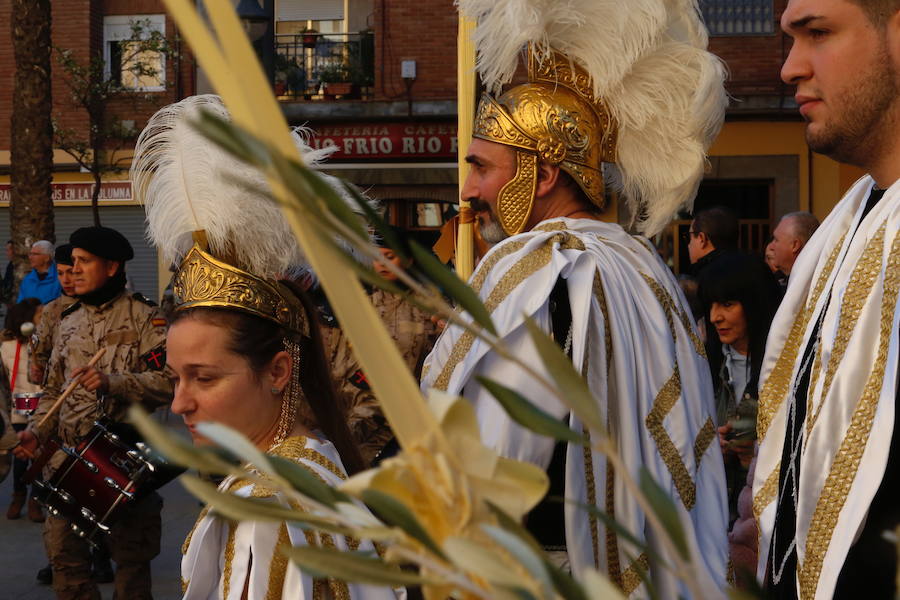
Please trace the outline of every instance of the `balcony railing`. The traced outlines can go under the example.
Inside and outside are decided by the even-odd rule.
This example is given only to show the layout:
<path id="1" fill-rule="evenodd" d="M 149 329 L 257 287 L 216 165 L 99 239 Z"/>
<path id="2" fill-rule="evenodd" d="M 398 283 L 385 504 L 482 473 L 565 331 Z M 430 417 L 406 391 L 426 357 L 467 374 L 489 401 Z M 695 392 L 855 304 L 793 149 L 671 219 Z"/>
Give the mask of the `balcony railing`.
<path id="1" fill-rule="evenodd" d="M 348 34 L 323 34 L 315 33 L 281 34 L 276 36 L 275 87 L 276 95 L 285 100 L 367 99 L 372 97 L 374 84 L 374 32 Z"/>
<path id="2" fill-rule="evenodd" d="M 710 34 L 714 36 L 766 35 L 774 33 L 773 0 L 701 0 L 700 5 L 703 17 Z"/>

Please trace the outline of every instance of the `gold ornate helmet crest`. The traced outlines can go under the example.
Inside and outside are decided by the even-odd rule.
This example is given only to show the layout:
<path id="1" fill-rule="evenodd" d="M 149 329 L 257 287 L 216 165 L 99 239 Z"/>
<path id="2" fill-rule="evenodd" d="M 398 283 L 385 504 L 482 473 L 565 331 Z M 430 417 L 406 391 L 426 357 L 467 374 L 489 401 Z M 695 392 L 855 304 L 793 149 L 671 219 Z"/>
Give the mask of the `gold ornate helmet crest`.
<path id="1" fill-rule="evenodd" d="M 283 283 L 266 281 L 216 258 L 202 249 L 201 242 L 196 242 L 181 262 L 173 278 L 173 292 L 179 303 L 175 310 L 195 308 L 223 308 L 236 310 L 271 321 L 293 332 L 309 337 L 309 324 L 305 317 L 305 311 L 295 295 L 283 287 Z"/>
<path id="2" fill-rule="evenodd" d="M 538 62 L 533 53 L 529 53 L 528 76 L 529 82 L 512 88 L 495 100 L 487 93 L 483 95 L 476 114 L 473 136 L 512 147 L 516 150 L 517 174 L 500 191 L 497 201 L 498 220 L 507 234 L 513 235 L 523 231 L 531 213 L 536 186 L 538 161 L 545 161 L 558 166 L 573 178 L 593 204 L 602 209 L 605 203 L 602 162 L 614 162 L 616 151 L 616 131 L 614 122 L 604 101 L 594 96 L 590 76 L 580 67 L 559 52 L 552 52 L 546 60 Z"/>

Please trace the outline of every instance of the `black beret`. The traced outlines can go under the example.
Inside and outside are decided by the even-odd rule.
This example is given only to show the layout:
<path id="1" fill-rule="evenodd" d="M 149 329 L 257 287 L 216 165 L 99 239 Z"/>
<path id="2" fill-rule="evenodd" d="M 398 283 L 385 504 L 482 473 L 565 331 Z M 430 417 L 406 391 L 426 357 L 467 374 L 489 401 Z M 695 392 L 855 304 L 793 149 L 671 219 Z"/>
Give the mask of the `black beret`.
<path id="1" fill-rule="evenodd" d="M 64 244 L 57 247 L 55 250 L 54 261 L 58 264 L 73 266 L 72 254 L 73 244 Z"/>
<path id="2" fill-rule="evenodd" d="M 69 240 L 73 248 L 79 248 L 105 259 L 122 262 L 130 260 L 134 257 L 133 248 L 126 238 L 119 232 L 113 229 L 105 227 L 83 227 L 72 233 Z"/>

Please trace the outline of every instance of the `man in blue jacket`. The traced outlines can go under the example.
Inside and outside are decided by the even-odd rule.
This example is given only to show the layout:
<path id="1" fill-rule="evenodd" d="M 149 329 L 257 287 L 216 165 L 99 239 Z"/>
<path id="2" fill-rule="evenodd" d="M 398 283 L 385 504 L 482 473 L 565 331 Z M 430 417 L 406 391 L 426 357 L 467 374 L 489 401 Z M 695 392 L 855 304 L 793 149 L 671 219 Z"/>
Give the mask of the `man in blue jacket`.
<path id="1" fill-rule="evenodd" d="M 28 256 L 32 269 L 23 279 L 20 286 L 17 303 L 27 298 L 38 298 L 42 304 L 48 303 L 61 295 L 61 287 L 58 280 L 56 266 L 52 258 L 54 250 L 53 246 L 49 241 L 41 240 L 33 244 Z"/>

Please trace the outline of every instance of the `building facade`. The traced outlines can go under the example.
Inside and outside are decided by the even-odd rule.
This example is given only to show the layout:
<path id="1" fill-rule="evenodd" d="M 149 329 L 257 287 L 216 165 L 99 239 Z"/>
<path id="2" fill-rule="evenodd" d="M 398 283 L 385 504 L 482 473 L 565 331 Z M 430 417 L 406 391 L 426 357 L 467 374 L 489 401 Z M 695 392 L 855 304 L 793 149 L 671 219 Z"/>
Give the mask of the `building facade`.
<path id="1" fill-rule="evenodd" d="M 289 124 L 313 128 L 312 145 L 336 148 L 326 170 L 352 181 L 381 202 L 390 221 L 426 243 L 434 241 L 442 224 L 456 213 L 457 183 L 456 86 L 457 15 L 451 0 L 233 0 L 240 10 L 256 7 L 256 22 L 247 28 L 267 69 Z M 791 43 L 777 25 L 787 0 L 701 0 L 701 7 L 711 33 L 711 49 L 726 62 L 729 72 L 728 89 L 733 98 L 724 128 L 711 149 L 710 168 L 698 194 L 696 208 L 725 203 L 737 211 L 742 221 L 742 246 L 761 250 L 780 215 L 796 210 L 809 210 L 823 219 L 860 172 L 809 152 L 793 97 L 794 89 L 780 81 L 779 71 Z M 191 94 L 212 92 L 158 0 L 68 0 L 53 3 L 53 44 L 80 57 L 101 56 L 108 67 L 107 74 L 139 90 L 110 100 L 109 112 L 118 116 L 124 130 L 138 131 L 158 107 Z M 143 215 L 132 199 L 126 171 L 106 173 L 101 195 L 103 223 L 128 231 L 138 253 L 132 276 L 139 290 L 152 296 L 168 281 L 165 268 L 157 268 L 155 255 L 142 239 Z M 66 239 L 71 229 L 89 223 L 90 179 L 64 151 L 56 149 L 53 187 L 58 240 Z M 166 36 L 173 54 L 149 59 L 160 72 L 159 80 L 129 81 L 127 54 L 134 37 L 133 23 Z M 62 69 L 53 60 L 54 117 L 59 126 L 86 133 L 85 113 L 71 104 Z M 14 63 L 9 33 L 0 34 L 0 122 L 10 122 Z M 686 214 L 656 241 L 674 269 L 681 270 L 687 257 L 679 234 L 686 231 L 690 216 Z M 8 228 L 9 128 L 0 127 L 0 232 Z M 612 197 L 606 218 L 627 223 L 628 215 Z M 117 157 L 126 168 L 134 135 L 121 140 Z M 11 0 L 0 0 L 0 14 L 8 14 Z"/>
<path id="2" fill-rule="evenodd" d="M 75 143 L 87 141 L 90 122 L 86 111 L 72 99 L 73 70 L 64 68 L 62 59 L 64 54 L 86 69 L 92 59 L 102 59 L 104 77 L 116 79 L 127 92 L 115 94 L 106 103 L 104 125 L 113 134 L 105 146 L 111 168 L 103 174 L 99 203 L 102 224 L 121 230 L 135 247 L 135 259 L 128 264 L 128 274 L 132 287 L 152 298 L 158 298 L 160 281 L 164 287 L 169 277 L 160 274 L 156 252 L 145 241 L 143 209 L 133 201 L 127 171 L 135 139 L 148 118 L 160 107 L 195 92 L 195 67 L 188 48 L 182 47 L 173 23 L 166 15 L 161 0 L 67 0 L 52 3 L 52 41 L 51 72 L 54 128 L 64 132 L 69 141 Z M 54 151 L 53 193 L 56 241 L 63 244 L 75 229 L 93 224 L 91 205 L 93 178 L 58 142 Z M 0 197 L 0 235 L 10 236 L 9 210 L 10 128 L 15 60 L 8 26 L 0 35 Z M 136 39 L 148 39 L 154 36 L 167 40 L 169 54 L 146 52 L 136 56 Z M 11 7 L 10 0 L 0 0 L 0 14 L 8 24 Z M 152 76 L 136 77 L 132 66 L 137 59 L 145 65 L 144 73 L 155 72 Z"/>

